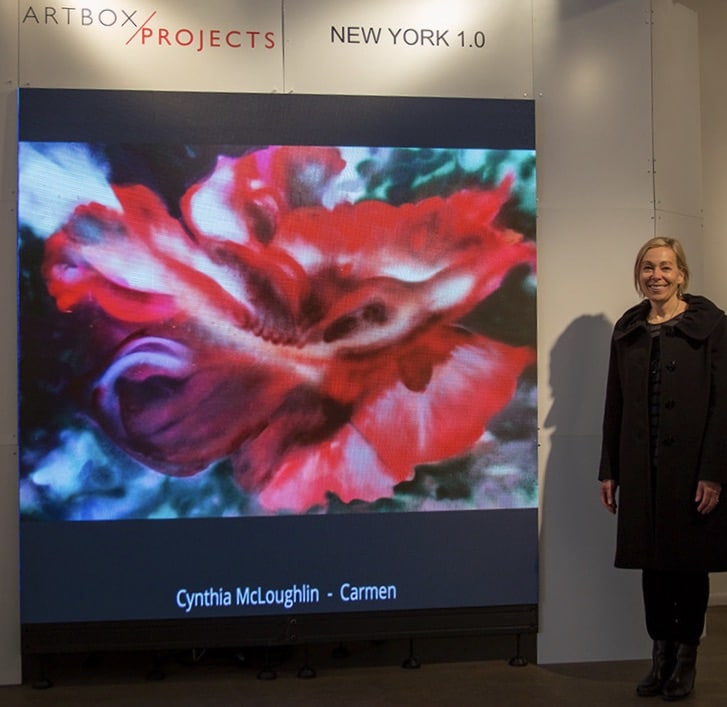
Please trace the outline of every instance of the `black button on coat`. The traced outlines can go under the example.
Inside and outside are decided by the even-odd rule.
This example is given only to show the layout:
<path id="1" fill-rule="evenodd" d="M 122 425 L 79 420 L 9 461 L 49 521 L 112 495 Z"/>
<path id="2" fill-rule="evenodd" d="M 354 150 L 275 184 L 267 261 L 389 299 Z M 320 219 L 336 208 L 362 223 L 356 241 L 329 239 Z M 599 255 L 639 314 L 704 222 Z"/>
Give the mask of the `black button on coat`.
<path id="1" fill-rule="evenodd" d="M 649 439 L 648 384 L 652 338 L 645 323 L 651 304 L 646 300 L 626 311 L 613 328 L 607 384 L 599 480 L 612 479 L 618 483 L 618 525 L 615 563 L 617 567 L 673 570 L 727 571 L 727 490 L 715 511 L 707 515 L 697 513 L 694 501 L 698 479 L 727 483 L 727 320 L 725 313 L 703 296 L 683 295 L 688 305 L 684 315 L 660 327 L 661 372 L 658 440 L 658 468 L 652 470 Z"/>

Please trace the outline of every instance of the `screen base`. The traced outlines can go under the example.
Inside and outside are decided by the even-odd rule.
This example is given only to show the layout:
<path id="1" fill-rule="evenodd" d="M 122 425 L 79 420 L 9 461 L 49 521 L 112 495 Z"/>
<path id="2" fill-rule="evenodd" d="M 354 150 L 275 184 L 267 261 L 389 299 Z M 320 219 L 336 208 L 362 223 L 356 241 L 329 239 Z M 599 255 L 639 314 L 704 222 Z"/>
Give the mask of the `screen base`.
<path id="1" fill-rule="evenodd" d="M 125 650 L 164 650 L 207 647 L 263 646 L 334 642 L 338 641 L 463 637 L 479 635 L 535 635 L 538 630 L 538 605 L 515 605 L 499 607 L 478 607 L 465 609 L 306 615 L 207 619 L 23 624 L 21 628 L 23 654 L 39 654 Z"/>

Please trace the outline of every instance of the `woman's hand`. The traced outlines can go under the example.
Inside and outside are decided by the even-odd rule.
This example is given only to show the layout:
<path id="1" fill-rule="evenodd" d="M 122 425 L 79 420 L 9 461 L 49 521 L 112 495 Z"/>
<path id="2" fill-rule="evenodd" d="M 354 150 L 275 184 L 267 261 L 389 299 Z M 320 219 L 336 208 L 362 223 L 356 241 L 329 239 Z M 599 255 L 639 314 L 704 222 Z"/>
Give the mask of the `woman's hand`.
<path id="1" fill-rule="evenodd" d="M 616 498 L 618 485 L 615 480 L 611 479 L 601 481 L 600 494 L 601 502 L 610 512 L 616 514 L 617 506 Z"/>
<path id="2" fill-rule="evenodd" d="M 697 505 L 697 511 L 702 514 L 712 513 L 719 503 L 722 484 L 718 482 L 706 481 L 698 481 L 697 490 L 695 498 Z"/>

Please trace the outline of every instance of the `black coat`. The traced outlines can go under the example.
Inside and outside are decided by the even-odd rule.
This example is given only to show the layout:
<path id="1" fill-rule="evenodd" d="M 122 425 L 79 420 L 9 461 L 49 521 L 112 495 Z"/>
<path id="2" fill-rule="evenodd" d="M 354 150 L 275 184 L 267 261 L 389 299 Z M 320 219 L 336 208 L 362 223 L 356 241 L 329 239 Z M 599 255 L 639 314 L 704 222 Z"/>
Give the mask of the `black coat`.
<path id="1" fill-rule="evenodd" d="M 648 400 L 649 363 L 652 340 L 645 321 L 651 305 L 646 300 L 626 311 L 614 327 L 607 385 L 599 479 L 614 479 L 619 485 L 617 546 L 615 563 L 617 567 L 674 570 L 727 571 L 727 491 L 715 511 L 707 515 L 697 513 L 694 501 L 698 479 L 727 483 L 727 320 L 724 313 L 705 297 L 684 295 L 688 308 L 682 316 L 662 326 L 659 334 L 661 349 L 661 387 L 658 438 L 658 468 L 652 473 L 650 458 Z"/>

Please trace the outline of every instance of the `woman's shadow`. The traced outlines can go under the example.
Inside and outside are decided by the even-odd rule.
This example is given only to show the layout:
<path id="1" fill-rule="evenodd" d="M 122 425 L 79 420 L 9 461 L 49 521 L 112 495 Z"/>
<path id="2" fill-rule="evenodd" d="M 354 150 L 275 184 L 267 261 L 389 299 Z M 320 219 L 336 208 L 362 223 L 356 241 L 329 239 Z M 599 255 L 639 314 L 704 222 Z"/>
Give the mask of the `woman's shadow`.
<path id="1" fill-rule="evenodd" d="M 553 403 L 545 418 L 544 427 L 550 431 L 550 447 L 542 483 L 540 538 L 541 637 L 538 649 L 549 662 L 641 658 L 649 652 L 643 629 L 638 573 L 615 570 L 613 566 L 616 526 L 615 518 L 600 505 L 598 476 L 603 406 L 612 326 L 604 315 L 584 315 L 573 321 L 557 340 L 550 354 L 549 381 Z"/>

